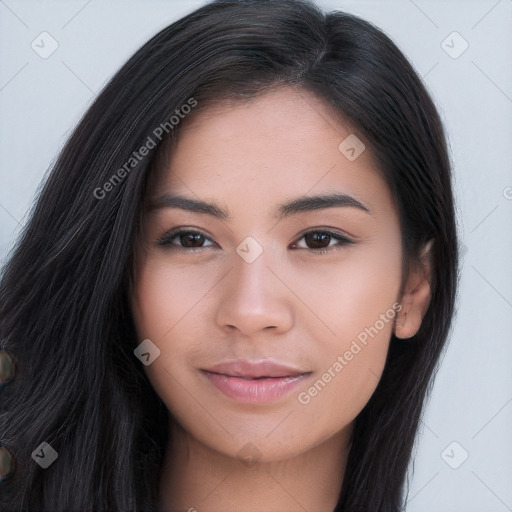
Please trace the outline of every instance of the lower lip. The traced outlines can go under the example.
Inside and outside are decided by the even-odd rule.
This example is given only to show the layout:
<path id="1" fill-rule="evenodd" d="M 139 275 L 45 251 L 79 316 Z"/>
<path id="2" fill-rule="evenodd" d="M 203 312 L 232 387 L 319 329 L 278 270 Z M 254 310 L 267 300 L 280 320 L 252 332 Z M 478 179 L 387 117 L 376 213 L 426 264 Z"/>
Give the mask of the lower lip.
<path id="1" fill-rule="evenodd" d="M 303 374 L 295 376 L 257 379 L 247 379 L 215 373 L 204 370 L 202 371 L 213 385 L 227 396 L 237 401 L 245 403 L 263 403 L 278 399 L 288 393 L 300 384 L 309 374 Z"/>

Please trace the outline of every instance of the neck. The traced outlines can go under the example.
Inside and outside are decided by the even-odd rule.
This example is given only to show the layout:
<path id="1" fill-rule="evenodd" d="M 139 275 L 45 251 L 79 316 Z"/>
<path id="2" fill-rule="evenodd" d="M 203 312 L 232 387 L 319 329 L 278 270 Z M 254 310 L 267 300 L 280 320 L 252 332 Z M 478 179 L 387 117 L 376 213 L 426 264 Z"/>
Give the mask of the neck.
<path id="1" fill-rule="evenodd" d="M 302 512 L 307 509 L 322 512 L 332 512 L 336 506 L 343 480 L 349 449 L 349 441 L 352 429 L 351 425 L 311 449 L 292 458 L 248 465 L 235 458 L 224 455 L 210 448 L 191 436 L 173 422 L 160 480 L 160 510 L 167 512 L 247 512 Z"/>

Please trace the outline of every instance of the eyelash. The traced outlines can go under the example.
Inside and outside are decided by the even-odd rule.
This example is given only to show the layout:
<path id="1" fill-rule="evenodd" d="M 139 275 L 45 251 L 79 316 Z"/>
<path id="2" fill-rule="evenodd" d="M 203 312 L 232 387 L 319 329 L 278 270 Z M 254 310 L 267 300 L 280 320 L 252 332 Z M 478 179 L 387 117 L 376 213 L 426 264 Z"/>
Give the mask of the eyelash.
<path id="1" fill-rule="evenodd" d="M 183 253 L 197 252 L 206 249 L 207 247 L 184 248 L 171 243 L 173 240 L 183 234 L 199 235 L 209 241 L 216 243 L 213 239 L 201 232 L 192 230 L 186 230 L 179 228 L 165 234 L 155 242 L 155 245 L 165 247 Z M 326 230 L 311 230 L 302 234 L 298 240 L 302 240 L 306 236 L 310 234 L 318 234 L 327 235 L 339 242 L 337 245 L 331 248 L 315 249 L 298 249 L 308 251 L 313 254 L 318 255 L 331 253 L 339 249 L 339 248 L 353 244 L 355 242 L 344 236 L 337 233 Z"/>

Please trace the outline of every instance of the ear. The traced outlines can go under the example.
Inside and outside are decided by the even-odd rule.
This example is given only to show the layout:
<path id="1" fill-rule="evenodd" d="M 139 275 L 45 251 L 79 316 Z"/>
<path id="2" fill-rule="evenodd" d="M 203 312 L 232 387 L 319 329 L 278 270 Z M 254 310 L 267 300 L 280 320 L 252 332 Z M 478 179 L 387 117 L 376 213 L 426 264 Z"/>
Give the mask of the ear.
<path id="1" fill-rule="evenodd" d="M 424 316 L 429 306 L 431 295 L 431 248 L 434 240 L 430 240 L 424 247 L 421 254 L 419 262 L 411 270 L 405 284 L 403 293 L 400 302 L 402 308 L 398 314 L 395 326 L 395 336 L 402 339 L 410 338 L 416 334 L 420 328 Z"/>

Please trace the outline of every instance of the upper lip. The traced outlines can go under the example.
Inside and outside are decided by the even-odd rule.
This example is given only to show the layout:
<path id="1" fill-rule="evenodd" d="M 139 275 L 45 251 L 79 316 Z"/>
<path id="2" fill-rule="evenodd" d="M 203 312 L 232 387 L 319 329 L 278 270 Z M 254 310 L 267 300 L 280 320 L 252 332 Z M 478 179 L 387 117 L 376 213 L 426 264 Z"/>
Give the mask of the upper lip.
<path id="1" fill-rule="evenodd" d="M 230 376 L 255 378 L 266 377 L 285 377 L 302 375 L 309 372 L 301 370 L 291 365 L 280 363 L 267 359 L 254 362 L 247 360 L 237 359 L 239 360 L 230 360 L 218 363 L 206 369 L 206 371 Z"/>

